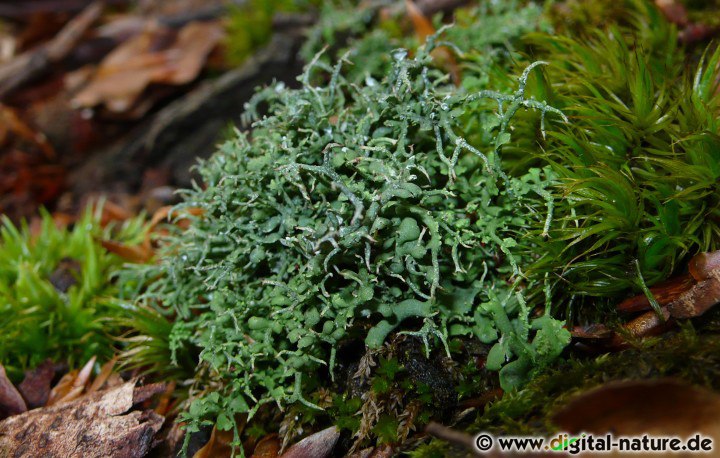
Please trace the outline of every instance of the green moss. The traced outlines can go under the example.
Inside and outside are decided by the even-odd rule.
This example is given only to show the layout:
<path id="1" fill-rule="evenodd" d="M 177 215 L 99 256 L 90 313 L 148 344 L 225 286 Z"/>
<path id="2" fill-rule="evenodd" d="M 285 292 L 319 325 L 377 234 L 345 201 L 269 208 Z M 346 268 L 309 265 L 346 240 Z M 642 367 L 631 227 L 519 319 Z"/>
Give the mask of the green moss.
<path id="1" fill-rule="evenodd" d="M 260 48 L 269 42 L 273 32 L 272 27 L 273 15 L 280 13 L 293 13 L 307 10 L 316 2 L 309 0 L 249 0 L 239 5 L 231 4 L 227 17 L 226 25 L 227 37 L 225 44 L 225 55 L 230 65 L 240 65 Z"/>
<path id="2" fill-rule="evenodd" d="M 49 214 L 43 213 L 39 232 L 33 236 L 26 224 L 18 228 L 5 218 L 0 233 L 0 316 L 0 360 L 12 378 L 17 379 L 24 370 L 31 368 L 49 358 L 57 362 L 67 362 L 72 366 L 83 363 L 93 355 L 101 359 L 110 357 L 114 351 L 114 338 L 118 337 L 121 328 L 116 320 L 124 314 L 118 298 L 121 292 L 113 277 L 123 264 L 122 259 L 106 251 L 99 243 L 99 239 L 107 238 L 128 243 L 137 243 L 142 240 L 144 229 L 140 220 L 133 220 L 117 228 L 101 228 L 97 216 L 88 211 L 71 229 L 58 228 Z"/>
<path id="3" fill-rule="evenodd" d="M 645 285 L 653 285 L 684 268 L 691 255 L 720 248 L 720 202 L 717 191 L 720 174 L 720 141 L 718 135 L 718 99 L 716 92 L 718 53 L 708 53 L 700 64 L 686 64 L 683 50 L 678 48 L 676 30 L 649 4 L 642 9 L 635 1 L 636 9 L 628 12 L 633 25 L 610 25 L 608 30 L 587 31 L 580 37 L 534 34 L 526 38 L 532 58 L 549 61 L 545 76 L 530 79 L 528 92 L 545 98 L 562 109 L 572 122 L 547 128 L 546 136 L 517 135 L 518 142 L 504 149 L 507 169 L 549 165 L 560 181 L 553 191 L 556 218 L 547 238 L 538 237 L 541 256 L 527 269 L 530 276 L 538 280 L 548 275 L 551 280 L 551 297 L 557 312 L 573 321 L 589 320 L 607 322 L 612 305 L 627 296 L 642 293 Z M 537 128 L 538 118 L 530 116 L 517 119 L 518 133 Z M 546 301 L 544 293 L 537 291 L 536 301 Z"/>

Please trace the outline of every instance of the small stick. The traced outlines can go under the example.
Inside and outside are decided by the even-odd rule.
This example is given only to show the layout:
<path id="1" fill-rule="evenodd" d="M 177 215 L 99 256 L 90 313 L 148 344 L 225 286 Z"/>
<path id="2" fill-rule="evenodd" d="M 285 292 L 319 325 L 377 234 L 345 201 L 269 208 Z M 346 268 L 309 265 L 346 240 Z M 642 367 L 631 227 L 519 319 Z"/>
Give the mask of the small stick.
<path id="1" fill-rule="evenodd" d="M 80 40 L 88 29 L 101 15 L 103 8 L 102 2 L 94 2 L 86 8 L 77 16 L 66 24 L 60 32 L 49 42 L 33 50 L 25 52 L 0 66 L 0 98 L 4 98 L 8 94 L 26 82 L 44 73 L 49 67 L 65 58 Z"/>
<path id="2" fill-rule="evenodd" d="M 435 437 L 446 441 L 452 444 L 460 446 L 470 451 L 475 455 L 480 455 L 475 447 L 475 439 L 470 435 L 460 431 L 449 428 L 439 423 L 431 421 L 425 428 L 426 433 Z M 486 454 L 485 457 L 492 457 L 492 454 Z"/>

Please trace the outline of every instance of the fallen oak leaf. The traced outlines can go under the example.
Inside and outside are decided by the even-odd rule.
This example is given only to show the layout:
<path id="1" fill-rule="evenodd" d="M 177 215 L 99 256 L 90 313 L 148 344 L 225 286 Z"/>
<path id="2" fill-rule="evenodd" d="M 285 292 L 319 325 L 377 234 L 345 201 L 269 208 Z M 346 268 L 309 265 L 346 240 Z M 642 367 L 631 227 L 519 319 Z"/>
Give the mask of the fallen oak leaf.
<path id="1" fill-rule="evenodd" d="M 0 419 L 19 414 L 27 411 L 27 407 L 21 395 L 14 386 L 7 376 L 4 368 L 0 363 Z"/>

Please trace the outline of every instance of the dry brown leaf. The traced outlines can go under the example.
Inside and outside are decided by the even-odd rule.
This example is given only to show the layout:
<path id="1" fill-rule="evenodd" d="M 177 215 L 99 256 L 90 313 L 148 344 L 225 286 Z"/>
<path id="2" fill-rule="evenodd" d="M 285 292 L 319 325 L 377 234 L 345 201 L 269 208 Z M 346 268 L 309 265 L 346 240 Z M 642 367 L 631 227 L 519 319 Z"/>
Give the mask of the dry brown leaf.
<path id="1" fill-rule="evenodd" d="M 135 384 L 134 380 L 111 390 L 94 393 L 73 401 L 30 411 L 9 418 L 0 422 L 0 456 L 60 456 L 70 458 L 79 457 L 144 457 L 152 447 L 155 434 L 161 429 L 164 419 L 152 411 L 132 411 Z"/>
<path id="2" fill-rule="evenodd" d="M 101 214 L 101 225 L 104 226 L 108 225 L 111 221 L 126 221 L 134 216 L 130 210 L 109 200 L 102 201 Z M 94 205 L 100 205 L 99 203 Z"/>
<path id="3" fill-rule="evenodd" d="M 157 226 L 164 220 L 167 220 L 171 217 L 174 206 L 168 205 L 169 206 L 164 206 L 156 210 L 148 226 L 148 231 L 142 246 L 145 251 L 149 252 L 153 252 L 151 238 L 156 231 Z M 200 208 L 187 208 L 183 210 L 183 214 L 188 214 L 194 216 L 199 216 L 203 214 L 204 210 Z M 175 223 L 177 226 L 182 228 L 187 226 L 188 222 L 187 220 L 180 220 Z"/>
<path id="4" fill-rule="evenodd" d="M 90 83 L 75 96 L 72 102 L 74 106 L 88 108 L 103 104 L 112 112 L 126 112 L 134 106 L 145 89 L 152 83 L 171 85 L 182 85 L 193 81 L 201 71 L 210 53 L 222 39 L 224 34 L 222 27 L 216 20 L 206 22 L 192 22 L 183 27 L 173 39 L 174 31 L 157 23 L 149 24 L 144 31 L 119 46 L 102 61 Z M 158 43 L 167 43 L 166 46 L 158 47 Z"/>
<path id="5" fill-rule="evenodd" d="M 579 325 L 574 327 L 570 330 L 572 337 L 583 339 L 608 339 L 614 337 L 614 331 L 605 325 L 603 324 L 590 324 L 588 325 Z"/>
<path id="6" fill-rule="evenodd" d="M 164 206 L 156 211 L 153 216 L 150 222 L 149 226 L 151 229 L 155 228 L 158 224 L 164 220 L 167 220 L 172 214 L 173 206 Z M 183 209 L 182 213 L 187 214 L 194 216 L 201 216 L 204 212 L 204 210 L 200 208 L 187 208 Z"/>
<path id="7" fill-rule="evenodd" d="M 407 14 L 411 21 L 417 37 L 420 43 L 425 43 L 428 37 L 436 33 L 436 30 L 429 18 L 427 18 L 419 7 L 415 4 L 413 0 L 405 0 Z M 452 52 L 445 46 L 439 46 L 434 49 L 431 54 L 438 64 L 447 68 L 453 79 L 453 81 L 457 86 L 460 82 L 460 69 L 456 61 Z"/>
<path id="8" fill-rule="evenodd" d="M 173 379 L 167 386 L 164 393 L 160 398 L 154 410 L 157 413 L 164 416 L 168 414 L 171 399 L 173 394 L 176 387 L 176 383 Z"/>
<path id="9" fill-rule="evenodd" d="M 650 290 L 657 302 L 662 306 L 666 305 L 673 301 L 684 292 L 691 288 L 694 283 L 692 275 L 685 275 L 677 277 L 653 286 Z M 626 299 L 617 306 L 618 311 L 627 313 L 648 310 L 652 308 L 646 294 L 642 294 Z"/>
<path id="10" fill-rule="evenodd" d="M 222 39 L 224 35 L 222 27 L 216 22 L 191 22 L 180 31 L 178 39 L 173 51 L 179 53 L 179 59 L 173 63 L 174 67 L 173 71 L 169 74 L 167 80 L 159 81 L 163 83 L 180 85 L 188 83 L 195 79 L 202 69 L 208 55 Z"/>
<path id="11" fill-rule="evenodd" d="M 553 416 L 553 422 L 563 430 L 571 433 L 586 432 L 596 434 L 612 433 L 629 436 L 643 434 L 648 434 L 685 437 L 697 433 L 713 437 L 720 437 L 720 396 L 703 388 L 693 386 L 681 381 L 670 379 L 630 381 L 614 382 L 581 394 L 573 398 Z"/>
<path id="12" fill-rule="evenodd" d="M 255 447 L 253 454 L 250 458 L 274 458 L 278 457 L 281 449 L 281 442 L 277 434 L 271 434 L 262 438 Z"/>
<path id="13" fill-rule="evenodd" d="M 0 103 L 0 144 L 4 144 L 8 141 L 11 134 L 30 143 L 35 146 L 49 159 L 54 159 L 56 156 L 56 152 L 43 133 L 31 127 L 21 119 L 15 110 Z"/>
<path id="14" fill-rule="evenodd" d="M 330 456 L 340 436 L 339 430 L 336 426 L 332 426 L 309 436 L 298 442 L 289 448 L 281 457 L 284 458 L 304 458 L 308 457 L 321 458 L 326 458 Z"/>
<path id="15" fill-rule="evenodd" d="M 193 458 L 229 458 L 234 454 L 231 445 L 233 438 L 233 431 L 219 431 L 214 426 L 208 443 L 199 450 L 193 455 Z"/>
<path id="16" fill-rule="evenodd" d="M 0 419 L 19 414 L 27 411 L 27 407 L 22 397 L 7 376 L 4 368 L 0 363 Z"/>
<path id="17" fill-rule="evenodd" d="M 77 376 L 79 370 L 73 370 L 65 374 L 51 391 L 46 405 L 50 406 L 55 404 L 67 394 L 72 388 L 73 382 Z"/>
<path id="18" fill-rule="evenodd" d="M 433 35 L 436 31 L 430 20 L 428 19 L 412 0 L 405 0 L 407 13 L 412 22 L 416 34 L 420 42 L 424 43 L 429 36 Z"/>
<path id="19" fill-rule="evenodd" d="M 683 27 L 688 24 L 688 17 L 686 8 L 683 4 L 675 0 L 655 0 L 655 4 L 662 12 L 670 22 Z"/>
<path id="20" fill-rule="evenodd" d="M 55 364 L 50 360 L 46 360 L 33 370 L 26 372 L 25 377 L 18 387 L 20 392 L 30 409 L 44 406 L 48 400 L 50 392 L 52 380 L 55 374 Z"/>
<path id="21" fill-rule="evenodd" d="M 100 240 L 101 245 L 107 250 L 133 263 L 146 263 L 151 259 L 154 253 L 153 253 L 152 249 L 144 244 L 131 246 L 122 243 L 109 240 Z"/>
<path id="22" fill-rule="evenodd" d="M 87 390 L 87 394 L 91 394 L 101 389 L 112 373 L 112 372 L 118 360 L 118 356 L 115 356 L 109 361 L 103 365 L 100 372 L 91 385 Z"/>
<path id="23" fill-rule="evenodd" d="M 83 367 L 81 370 L 73 370 L 64 375 L 55 387 L 51 390 L 47 405 L 48 406 L 71 401 L 80 396 L 84 390 L 92 372 L 93 366 L 97 358 L 93 356 Z"/>
<path id="24" fill-rule="evenodd" d="M 96 358 L 94 355 L 78 373 L 74 380 L 72 382 L 69 390 L 60 398 L 54 401 L 55 404 L 65 403 L 76 399 L 83 393 L 92 373 Z"/>

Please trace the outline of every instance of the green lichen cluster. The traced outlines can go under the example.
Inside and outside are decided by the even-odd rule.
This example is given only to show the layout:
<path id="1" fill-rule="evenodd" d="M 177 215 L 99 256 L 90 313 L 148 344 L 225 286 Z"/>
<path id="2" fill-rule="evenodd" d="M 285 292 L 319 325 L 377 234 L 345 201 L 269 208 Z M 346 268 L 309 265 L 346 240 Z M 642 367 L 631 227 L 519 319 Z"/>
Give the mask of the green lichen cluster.
<path id="1" fill-rule="evenodd" d="M 311 29 L 300 53 L 307 62 L 323 50 L 328 49 L 320 58 L 326 65 L 346 53 L 353 65 L 346 69 L 345 78 L 354 81 L 361 81 L 368 75 L 377 78 L 383 77 L 392 67 L 392 51 L 399 48 L 412 50 L 423 44 L 419 39 L 404 8 L 394 9 L 398 4 L 380 2 L 355 5 L 350 2 L 324 2 L 317 26 Z M 452 27 L 446 31 L 442 41 L 459 44 L 462 51 L 466 51 L 461 60 L 460 66 L 470 79 L 487 78 L 487 73 L 494 67 L 501 75 L 507 72 L 506 62 L 517 56 L 516 47 L 519 38 L 528 32 L 552 30 L 549 23 L 542 14 L 543 8 L 537 3 L 518 0 L 492 2 L 483 0 L 469 3 L 454 10 L 452 14 Z M 437 30 L 450 21 L 441 12 L 428 19 Z"/>
<path id="2" fill-rule="evenodd" d="M 708 53 L 698 65 L 679 51 L 676 30 L 648 1 L 628 0 L 605 12 L 608 21 L 589 28 L 559 23 L 557 11 L 547 16 L 532 2 L 485 2 L 456 12 L 457 27 L 444 29 L 440 15 L 432 19 L 441 31 L 419 48 L 400 19 L 379 18 L 378 9 L 326 8 L 304 51 L 310 61 L 296 90 L 277 84 L 259 91 L 245 112 L 251 133 L 239 133 L 198 168 L 204 183 L 187 192 L 174 216 L 190 219 L 189 228 L 166 237 L 160 265 L 138 268 L 128 274 L 145 287 L 137 306 L 138 332 L 130 351 L 136 365 L 161 370 L 195 371 L 184 418 L 191 432 L 211 423 L 223 430 L 234 429 L 240 416 L 264 415 L 273 405 L 313 422 L 321 409 L 362 439 L 369 431 L 385 443 L 399 439 L 403 415 L 423 396 L 422 384 L 412 380 L 412 365 L 438 360 L 438 352 L 469 366 L 454 374 L 458 394 L 475 394 L 462 377 L 476 372 L 479 353 L 486 369 L 499 372 L 500 385 L 508 392 L 519 388 L 554 360 L 570 340 L 561 320 L 610 322 L 613 304 L 679 272 L 694 253 L 718 248 L 718 155 L 716 82 L 719 53 Z M 364 392 L 327 395 L 326 389 L 343 391 L 352 364 L 363 365 Z M 367 414 L 373 400 L 389 400 L 402 390 L 418 391 L 410 401 Z M 393 347 L 405 337 L 421 344 L 424 356 L 405 361 Z M 468 342 L 480 343 L 485 351 L 459 356 Z M 586 2 L 566 2 L 565 16 L 578 13 Z M 338 349 L 361 348 L 352 358 Z M 331 48 L 313 55 L 323 42 Z M 385 363 L 369 365 L 374 356 Z"/>
<path id="3" fill-rule="evenodd" d="M 535 63 L 522 72 L 512 93 L 458 91 L 444 72 L 432 67 L 430 55 L 434 38 L 411 59 L 403 49 L 394 52 L 392 70 L 382 79 L 367 78 L 361 85 L 344 78 L 345 59 L 329 68 L 316 59 L 309 64 L 296 91 L 277 84 L 260 91 L 248 107 L 247 117 L 254 120 L 252 134 L 240 134 L 199 167 L 204 185 L 188 192 L 177 214 L 187 207 L 203 209 L 203 216 L 191 217 L 190 228 L 172 238 L 159 266 L 146 268 L 143 274 L 152 279 L 141 303 L 176 316 L 168 340 L 174 358 L 197 351 L 196 398 L 184 416 L 193 430 L 209 420 L 222 429 L 232 429 L 236 414 L 254 414 L 265 403 L 314 405 L 306 398 L 324 380 L 334 379 L 338 344 L 359 339 L 371 350 L 380 347 L 394 331 L 415 336 L 429 349 L 444 348 L 452 336 L 468 336 L 492 345 L 487 367 L 500 371 L 502 385 L 510 389 L 556 357 L 569 340 L 569 334 L 546 312 L 533 317 L 522 292 L 529 287 L 521 269 L 528 248 L 522 234 L 531 227 L 548 228 L 553 216 L 548 190 L 553 180 L 547 170 L 533 168 L 518 176 L 507 176 L 499 159 L 503 145 L 511 140 L 510 126 L 517 111 L 535 110 L 551 122 L 563 122 L 563 114 L 543 102 L 525 97 L 524 87 Z M 484 141 L 473 146 L 463 138 L 461 118 L 468 103 L 486 99 Z M 260 117 L 255 108 L 262 103 L 269 114 Z M 310 79 L 323 76 L 326 82 L 315 86 Z"/>
<path id="4" fill-rule="evenodd" d="M 99 221 L 99 214 L 88 211 L 70 229 L 57 227 L 51 216 L 43 212 L 37 233 L 33 234 L 26 223 L 18 227 L 4 217 L 0 231 L 0 339 L 0 362 L 15 380 L 26 370 L 31 369 L 48 358 L 58 363 L 68 363 L 71 367 L 83 363 L 94 355 L 101 360 L 113 355 L 115 339 L 123 332 L 119 320 L 124 314 L 118 298 L 121 292 L 113 277 L 123 266 L 124 260 L 104 249 L 100 243 L 103 238 L 133 244 L 142 241 L 145 229 L 140 218 L 118 226 L 102 228 Z"/>

